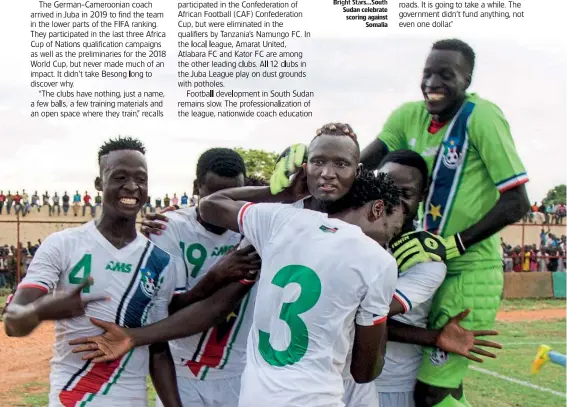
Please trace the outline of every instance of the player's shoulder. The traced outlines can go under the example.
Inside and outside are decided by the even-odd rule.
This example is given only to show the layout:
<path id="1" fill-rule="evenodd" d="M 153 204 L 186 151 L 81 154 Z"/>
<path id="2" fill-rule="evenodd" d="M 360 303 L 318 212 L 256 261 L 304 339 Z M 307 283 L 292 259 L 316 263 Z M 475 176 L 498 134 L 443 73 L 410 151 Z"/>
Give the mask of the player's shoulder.
<path id="1" fill-rule="evenodd" d="M 250 203 L 245 205 L 242 210 L 245 211 L 250 210 L 254 211 L 255 210 L 260 211 L 264 216 L 268 214 L 275 217 L 286 216 L 291 216 L 295 214 L 301 214 L 304 210 L 302 204 L 298 203 L 302 201 L 299 201 L 291 204 L 283 203 Z"/>
<path id="2" fill-rule="evenodd" d="M 174 224 L 182 224 L 193 223 L 197 218 L 196 207 L 191 207 L 189 208 L 184 208 L 178 209 L 174 211 L 166 212 L 164 215 Z"/>
<path id="3" fill-rule="evenodd" d="M 487 99 L 481 98 L 477 93 L 473 93 L 468 96 L 467 100 L 475 104 L 472 114 L 472 118 L 478 118 L 480 115 L 483 119 L 487 117 L 503 116 L 503 113 L 499 106 L 493 102 Z"/>
<path id="4" fill-rule="evenodd" d="M 198 225 L 196 209 L 195 207 L 187 208 L 179 209 L 174 211 L 163 213 L 168 218 L 167 227 L 165 230 L 165 233 L 172 233 L 181 235 L 182 234 L 186 235 L 195 233 Z"/>
<path id="5" fill-rule="evenodd" d="M 412 101 L 406 102 L 400 105 L 393 111 L 392 116 L 403 117 L 412 117 L 421 115 L 428 114 L 426 108 L 425 104 L 423 100 Z"/>
<path id="6" fill-rule="evenodd" d="M 76 240 L 80 240 L 91 233 L 92 229 L 96 227 L 93 220 L 87 223 L 80 226 L 64 229 L 60 231 L 55 232 L 49 235 L 42 243 L 42 245 L 47 244 L 64 244 L 64 243 Z"/>

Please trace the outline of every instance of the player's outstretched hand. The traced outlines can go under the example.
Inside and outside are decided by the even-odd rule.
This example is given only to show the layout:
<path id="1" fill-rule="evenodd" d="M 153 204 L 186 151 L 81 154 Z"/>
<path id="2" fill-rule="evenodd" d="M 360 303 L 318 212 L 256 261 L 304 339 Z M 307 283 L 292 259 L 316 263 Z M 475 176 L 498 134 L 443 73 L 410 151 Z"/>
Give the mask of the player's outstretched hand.
<path id="1" fill-rule="evenodd" d="M 166 228 L 165 222 L 166 224 L 168 222 L 168 218 L 164 214 L 167 212 L 178 210 L 175 206 L 168 206 L 160 211 L 159 213 L 147 213 L 142 220 L 141 231 L 147 238 L 151 234 L 160 235 Z"/>
<path id="2" fill-rule="evenodd" d="M 436 343 L 437 347 L 447 352 L 457 354 L 479 363 L 484 361 L 472 353 L 475 353 L 487 357 L 496 358 L 496 355 L 480 348 L 477 346 L 484 346 L 498 349 L 502 349 L 502 345 L 498 343 L 479 339 L 476 337 L 483 336 L 493 336 L 498 335 L 498 332 L 493 330 L 479 330 L 473 331 L 463 328 L 459 323 L 465 319 L 470 312 L 470 308 L 449 319 L 451 320 L 443 327 Z"/>
<path id="3" fill-rule="evenodd" d="M 70 341 L 68 345 L 75 346 L 72 350 L 73 353 L 90 352 L 82 356 L 82 360 L 91 360 L 95 363 L 108 362 L 118 359 L 135 347 L 132 339 L 128 334 L 126 329 L 119 327 L 116 323 L 107 322 L 90 317 L 91 322 L 96 326 L 101 328 L 106 331 L 98 336 L 79 338 Z"/>
<path id="4" fill-rule="evenodd" d="M 68 319 L 84 315 L 86 307 L 91 302 L 108 300 L 108 297 L 103 295 L 92 295 L 86 294 L 80 295 L 83 289 L 93 284 L 93 278 L 89 277 L 71 291 L 67 293 L 45 296 L 39 299 L 35 305 L 35 311 L 37 316 L 40 321 Z"/>
<path id="5" fill-rule="evenodd" d="M 253 246 L 251 245 L 240 249 L 235 249 L 225 256 L 210 269 L 209 273 L 215 273 L 219 282 L 226 283 L 237 281 L 242 279 L 255 280 L 258 273 L 261 267 L 261 259 Z"/>

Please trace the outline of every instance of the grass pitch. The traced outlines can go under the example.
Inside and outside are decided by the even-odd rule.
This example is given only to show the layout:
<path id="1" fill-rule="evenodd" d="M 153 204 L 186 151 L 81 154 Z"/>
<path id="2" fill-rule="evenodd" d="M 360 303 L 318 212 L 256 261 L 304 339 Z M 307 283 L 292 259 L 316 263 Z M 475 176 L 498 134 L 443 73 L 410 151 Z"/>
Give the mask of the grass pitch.
<path id="1" fill-rule="evenodd" d="M 498 352 L 497 360 L 486 360 L 481 364 L 472 363 L 472 366 L 483 370 L 472 369 L 465 381 L 465 390 L 467 398 L 473 407 L 564 407 L 566 403 L 566 370 L 562 367 L 550 364 L 545 365 L 539 374 L 534 376 L 530 374 L 531 363 L 540 344 L 547 344 L 560 353 L 566 353 L 566 319 L 558 320 L 541 320 L 517 322 L 497 322 L 495 327 L 501 334 L 494 339 L 503 345 L 504 349 Z M 0 399 L 0 407 L 47 407 L 48 377 L 42 382 L 28 384 L 12 392 L 8 404 Z M 503 302 L 501 311 L 526 310 L 539 310 L 565 307 L 565 300 L 512 300 Z M 154 407 L 155 395 L 150 380 L 148 382 L 149 406 Z M 1 308 L 4 299 L 0 298 Z"/>

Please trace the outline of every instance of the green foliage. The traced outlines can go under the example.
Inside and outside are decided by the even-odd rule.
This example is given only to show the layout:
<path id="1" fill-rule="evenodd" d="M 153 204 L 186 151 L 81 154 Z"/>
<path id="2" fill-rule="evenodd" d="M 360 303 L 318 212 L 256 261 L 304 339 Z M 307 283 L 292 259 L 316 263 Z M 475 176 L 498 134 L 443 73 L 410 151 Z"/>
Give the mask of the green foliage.
<path id="1" fill-rule="evenodd" d="M 262 178 L 266 180 L 270 178 L 279 154 L 272 152 L 267 152 L 263 150 L 255 149 L 246 149 L 239 147 L 234 149 L 243 157 L 246 167 L 248 175 Z"/>
<path id="2" fill-rule="evenodd" d="M 553 205 L 566 202 L 566 184 L 562 184 L 555 186 L 553 189 L 549 190 L 545 199 L 545 204 L 553 204 Z"/>

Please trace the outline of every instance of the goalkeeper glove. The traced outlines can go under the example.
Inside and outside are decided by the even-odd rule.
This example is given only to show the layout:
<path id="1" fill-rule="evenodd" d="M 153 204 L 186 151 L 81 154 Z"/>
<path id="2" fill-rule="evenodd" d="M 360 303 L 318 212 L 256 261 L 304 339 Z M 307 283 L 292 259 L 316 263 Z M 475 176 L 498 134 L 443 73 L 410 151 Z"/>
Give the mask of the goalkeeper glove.
<path id="1" fill-rule="evenodd" d="M 294 175 L 307 160 L 307 146 L 303 144 L 294 144 L 283 151 L 277 159 L 275 168 L 270 180 L 270 190 L 273 196 L 281 192 L 291 185 L 292 180 L 291 176 Z"/>
<path id="2" fill-rule="evenodd" d="M 417 231 L 404 234 L 390 244 L 390 248 L 395 259 L 400 273 L 405 271 L 419 263 L 434 261 L 443 262 L 458 257 L 464 253 L 465 249 L 459 234 L 454 235 L 446 238 L 424 231 Z"/>

